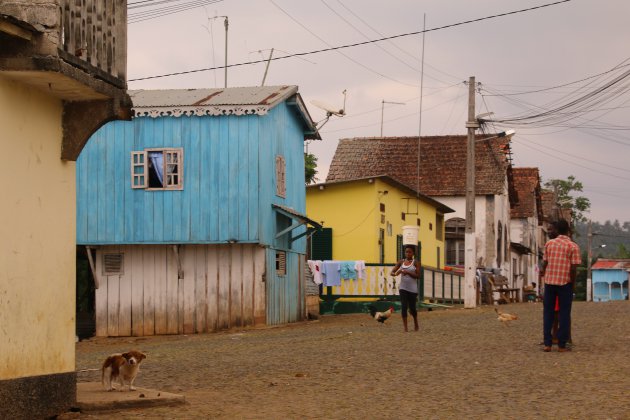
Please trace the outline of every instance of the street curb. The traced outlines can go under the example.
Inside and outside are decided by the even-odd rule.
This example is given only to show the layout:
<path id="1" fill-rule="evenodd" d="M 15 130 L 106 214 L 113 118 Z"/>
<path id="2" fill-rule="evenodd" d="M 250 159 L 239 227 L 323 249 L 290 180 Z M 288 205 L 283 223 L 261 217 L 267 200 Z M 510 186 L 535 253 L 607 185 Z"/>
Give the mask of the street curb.
<path id="1" fill-rule="evenodd" d="M 81 412 L 102 411 L 118 410 L 123 409 L 152 407 L 184 404 L 186 401 L 183 395 L 143 388 L 138 388 L 134 391 L 113 391 L 109 392 L 104 390 L 102 384 L 98 382 L 82 382 L 77 384 L 77 402 L 76 406 Z"/>

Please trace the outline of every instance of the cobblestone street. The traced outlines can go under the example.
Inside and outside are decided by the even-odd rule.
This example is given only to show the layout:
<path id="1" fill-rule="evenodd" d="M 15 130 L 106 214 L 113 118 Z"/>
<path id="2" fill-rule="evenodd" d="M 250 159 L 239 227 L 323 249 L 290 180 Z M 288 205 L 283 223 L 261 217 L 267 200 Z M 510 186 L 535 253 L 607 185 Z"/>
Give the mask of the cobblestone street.
<path id="1" fill-rule="evenodd" d="M 400 315 L 394 314 L 389 325 L 379 325 L 366 314 L 326 316 L 317 321 L 275 328 L 239 330 L 207 335 L 136 338 L 95 339 L 77 343 L 77 370 L 98 368 L 107 355 L 135 348 L 148 354 L 135 385 L 186 395 L 187 404 L 179 406 L 124 410 L 113 413 L 82 413 L 79 418 L 155 419 L 234 418 L 259 419 L 317 418 L 333 419 L 480 418 L 630 419 L 630 305 L 626 300 L 609 303 L 575 302 L 573 312 L 573 351 L 566 353 L 542 353 L 542 304 L 525 303 L 499 306 L 500 311 L 518 314 L 519 319 L 507 327 L 498 322 L 492 307 L 469 310 L 459 308 L 420 313 L 421 332 L 403 333 Z M 100 371 L 79 373 L 79 381 L 100 381 Z"/>

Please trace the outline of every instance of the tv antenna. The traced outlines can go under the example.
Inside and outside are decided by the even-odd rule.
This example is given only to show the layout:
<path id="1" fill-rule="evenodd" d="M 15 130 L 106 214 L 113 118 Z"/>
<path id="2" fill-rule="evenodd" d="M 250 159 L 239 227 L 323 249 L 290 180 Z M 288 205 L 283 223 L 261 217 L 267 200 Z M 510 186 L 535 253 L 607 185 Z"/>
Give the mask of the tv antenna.
<path id="1" fill-rule="evenodd" d="M 325 111 L 326 111 L 326 117 L 318 122 L 316 124 L 316 129 L 319 131 L 329 120 L 331 116 L 343 117 L 347 113 L 345 112 L 346 96 L 346 90 L 344 89 L 342 93 L 344 95 L 343 108 L 339 109 L 321 101 L 316 100 L 312 100 L 311 104 Z"/>

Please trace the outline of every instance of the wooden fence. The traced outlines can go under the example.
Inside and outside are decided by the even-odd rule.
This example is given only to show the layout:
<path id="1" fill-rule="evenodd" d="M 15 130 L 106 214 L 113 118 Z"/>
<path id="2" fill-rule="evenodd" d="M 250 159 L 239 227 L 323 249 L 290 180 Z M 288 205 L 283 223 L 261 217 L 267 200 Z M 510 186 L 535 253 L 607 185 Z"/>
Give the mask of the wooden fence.
<path id="1" fill-rule="evenodd" d="M 325 299 L 376 297 L 388 298 L 399 295 L 400 276 L 393 277 L 389 275 L 394 265 L 367 264 L 365 278 L 356 280 L 342 279 L 340 286 L 325 287 L 321 295 Z M 464 276 L 452 272 L 423 267 L 418 288 L 420 301 L 428 300 L 434 303 L 445 303 L 456 304 L 463 303 L 463 294 Z"/>

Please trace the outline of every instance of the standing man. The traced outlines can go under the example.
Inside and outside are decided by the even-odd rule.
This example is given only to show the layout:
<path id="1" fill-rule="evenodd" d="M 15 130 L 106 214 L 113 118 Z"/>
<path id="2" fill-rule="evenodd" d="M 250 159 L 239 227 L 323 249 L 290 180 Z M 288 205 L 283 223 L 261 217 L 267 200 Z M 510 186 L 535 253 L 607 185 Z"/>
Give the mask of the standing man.
<path id="1" fill-rule="evenodd" d="M 545 244 L 542 273 L 544 277 L 543 318 L 544 348 L 545 353 L 551 351 L 552 341 L 552 327 L 554 319 L 554 311 L 557 297 L 559 304 L 558 352 L 564 352 L 570 350 L 566 345 L 569 335 L 569 330 L 571 323 L 571 311 L 577 268 L 581 261 L 579 246 L 569 238 L 569 224 L 565 219 L 550 223 L 548 232 L 551 239 Z"/>

